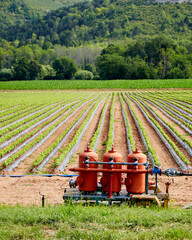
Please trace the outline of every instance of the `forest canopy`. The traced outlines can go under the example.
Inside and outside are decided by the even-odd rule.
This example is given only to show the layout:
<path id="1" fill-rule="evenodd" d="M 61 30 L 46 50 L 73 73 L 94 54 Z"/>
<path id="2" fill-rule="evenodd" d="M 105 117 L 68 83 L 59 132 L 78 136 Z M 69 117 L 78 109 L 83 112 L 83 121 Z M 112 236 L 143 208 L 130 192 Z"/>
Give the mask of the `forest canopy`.
<path id="1" fill-rule="evenodd" d="M 181 4 L 177 3 L 160 3 L 155 1 L 125 0 L 93 0 L 95 1 L 82 3 L 52 11 L 43 17 L 36 17 L 25 23 L 18 23 L 2 30 L 1 37 L 9 41 L 19 40 L 21 45 L 28 44 L 33 35 L 36 35 L 37 41 L 43 37 L 52 44 L 58 44 L 67 46 L 77 46 L 92 42 L 98 42 L 116 40 L 128 38 L 138 38 L 142 36 L 152 36 L 156 34 L 162 33 L 173 36 L 175 38 L 190 38 L 192 31 L 192 18 L 191 14 L 192 10 L 192 5 L 189 1 Z"/>
<path id="2" fill-rule="evenodd" d="M 60 62 L 64 58 L 71 59 L 76 67 L 66 78 L 81 78 L 84 76 L 95 79 L 158 79 L 181 78 L 192 78 L 192 5 L 190 2 L 178 3 L 134 0 L 101 0 L 85 1 L 50 12 L 44 16 L 40 16 L 25 5 L 23 1 L 19 1 L 8 0 L 4 6 L 6 11 L 22 15 L 15 23 L 7 20 L 7 24 L 2 24 L 0 28 L 0 80 L 6 80 L 17 79 L 16 71 L 20 64 L 24 67 L 23 59 L 27 59 L 26 64 L 28 65 L 26 73 L 25 79 L 50 79 L 65 78 L 65 75 L 58 72 L 54 64 L 56 61 Z M 31 75 L 30 70 L 32 65 L 36 66 L 37 73 Z M 3 7 L 1 1 L 0 6 Z"/>

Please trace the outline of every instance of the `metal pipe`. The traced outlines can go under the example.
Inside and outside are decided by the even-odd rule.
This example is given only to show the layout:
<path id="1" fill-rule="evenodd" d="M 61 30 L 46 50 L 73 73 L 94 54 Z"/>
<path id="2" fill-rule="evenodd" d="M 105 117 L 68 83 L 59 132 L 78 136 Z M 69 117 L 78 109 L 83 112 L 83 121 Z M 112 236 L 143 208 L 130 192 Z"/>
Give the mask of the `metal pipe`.
<path id="1" fill-rule="evenodd" d="M 155 175 L 155 194 L 157 194 L 158 186 L 158 184 L 157 173 Z"/>
<path id="2" fill-rule="evenodd" d="M 146 194 L 148 194 L 148 172 L 146 175 L 146 184 L 145 191 L 146 189 Z M 148 168 L 148 164 L 146 166 L 146 170 L 150 169 Z M 148 163 L 148 161 L 146 162 Z"/>
<path id="3" fill-rule="evenodd" d="M 110 181 L 109 190 L 109 194 L 108 198 L 112 198 L 113 182 L 113 173 L 111 173 L 110 176 Z"/>
<path id="4" fill-rule="evenodd" d="M 149 165 L 153 165 L 151 164 L 145 163 L 141 163 L 135 162 L 137 163 L 134 162 L 130 163 L 132 162 L 127 163 L 129 162 L 97 162 L 99 161 L 94 162 L 84 161 L 85 164 L 96 164 L 100 165 L 98 164 L 109 165 L 136 165 L 134 166 L 141 165 L 148 166 Z"/>
<path id="5" fill-rule="evenodd" d="M 95 168 L 71 168 L 68 170 L 76 172 L 100 172 L 115 173 L 125 173 L 140 174 L 144 174 L 148 173 L 152 174 L 152 170 L 141 170 L 125 169 L 103 169 L 99 168 L 101 169 Z"/>

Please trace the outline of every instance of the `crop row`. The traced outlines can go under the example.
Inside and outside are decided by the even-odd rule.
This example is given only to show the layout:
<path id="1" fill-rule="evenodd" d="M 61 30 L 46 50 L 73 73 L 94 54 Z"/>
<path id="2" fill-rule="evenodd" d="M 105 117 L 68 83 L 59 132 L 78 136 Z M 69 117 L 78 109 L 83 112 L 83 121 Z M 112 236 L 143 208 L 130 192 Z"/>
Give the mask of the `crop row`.
<path id="1" fill-rule="evenodd" d="M 164 131 L 157 121 L 152 117 L 149 114 L 139 101 L 134 98 L 131 98 L 136 104 L 139 108 L 147 120 L 150 124 L 153 129 L 154 127 L 154 129 L 159 136 L 161 140 L 167 148 L 173 157 L 177 162 L 180 167 L 184 170 L 186 170 L 187 167 L 182 163 L 185 162 L 186 164 L 190 164 L 190 162 L 178 148 L 176 145 L 169 137 Z"/>
<path id="2" fill-rule="evenodd" d="M 57 114 L 52 118 L 47 121 L 43 122 L 43 124 L 39 126 L 32 131 L 27 134 L 26 133 L 23 137 L 17 138 L 17 140 L 13 142 L 14 143 L 5 148 L 0 151 L 0 156 L 3 156 L 1 160 L 0 161 L 1 162 L 8 158 L 25 146 L 30 142 L 32 141 L 39 135 L 53 124 L 57 122 L 58 123 L 62 122 L 66 117 L 69 113 L 75 111 L 75 109 L 81 104 L 73 104 L 75 103 L 66 105 L 62 112 L 61 112 Z M 9 154 L 5 155 L 3 155 L 7 153 L 10 152 Z M 59 122 L 58 119 L 58 118 L 60 118 Z"/>
<path id="3" fill-rule="evenodd" d="M 192 149 L 191 151 L 192 146 L 192 142 L 183 135 L 177 130 L 176 130 L 174 126 L 165 120 L 165 119 L 155 112 L 153 108 L 145 101 L 143 101 L 143 99 L 139 97 L 139 99 L 137 96 L 137 98 L 148 110 L 166 129 L 176 138 L 176 142 L 177 140 L 189 153 L 192 157 Z"/>
<path id="4" fill-rule="evenodd" d="M 3 162 L 3 165 L 4 167 L 8 165 L 13 162 L 14 162 L 14 165 L 7 168 L 7 171 L 12 171 L 18 164 L 29 156 L 38 148 L 48 139 L 52 136 L 54 132 L 58 129 L 65 123 L 68 118 L 81 104 L 80 104 L 71 109 L 70 111 L 70 107 L 71 106 L 67 107 L 69 110 L 67 113 L 65 112 L 64 116 L 58 120 L 56 118 L 54 122 L 55 123 L 51 122 L 47 125 L 45 125 L 43 129 L 41 129 L 40 133 L 33 141 L 27 142 L 27 144 L 19 151 L 13 155 Z M 65 109 L 65 110 L 66 111 L 68 109 Z M 18 159 L 16 158 L 21 157 Z M 23 156 L 21 155 L 24 154 Z"/>
<path id="5" fill-rule="evenodd" d="M 62 108 L 58 107 L 57 108 L 47 112 L 37 119 L 25 125 L 21 128 L 17 129 L 2 137 L 0 142 L 4 142 L 1 144 L 0 145 L 0 149 L 4 148 L 4 149 L 0 151 L 0 156 L 2 156 L 2 151 L 5 155 L 5 153 L 10 151 L 13 148 L 27 139 L 31 136 L 33 136 L 33 135 L 41 130 L 41 128 L 65 114 L 66 110 L 67 110 L 78 104 L 75 102 L 74 102 L 61 107 Z M 9 144 L 13 143 L 12 144 L 12 145 Z M 8 146 L 8 148 L 5 147 Z"/>
<path id="6" fill-rule="evenodd" d="M 80 123 L 89 110 L 91 105 L 93 104 L 93 101 L 89 102 L 91 103 L 88 103 L 85 109 L 81 111 L 81 112 L 76 119 L 73 120 L 71 124 L 69 124 L 69 125 L 61 135 L 55 140 L 53 144 L 52 144 L 41 153 L 38 158 L 34 161 L 33 166 L 35 167 L 39 165 L 38 170 L 42 170 L 45 165 L 57 152 L 59 152 L 62 147 L 67 140 L 70 135 L 73 131 Z M 78 109 L 78 110 L 82 108 L 83 105 L 81 105 Z"/>
<path id="7" fill-rule="evenodd" d="M 134 120 L 138 130 L 141 138 L 146 149 L 148 154 L 148 156 L 152 163 L 156 165 L 160 165 L 160 162 L 156 154 L 156 152 L 154 148 L 152 146 L 149 138 L 151 137 L 149 136 L 148 136 L 144 126 L 143 125 L 141 121 L 133 108 L 131 103 L 129 99 L 127 94 L 123 94 L 123 97 L 128 106 L 132 116 Z"/>
<path id="8" fill-rule="evenodd" d="M 108 102 L 107 100 L 102 111 L 101 117 L 100 117 L 98 125 L 96 130 L 91 140 L 91 144 L 90 145 L 91 149 L 93 149 L 93 151 L 96 151 L 97 146 L 101 135 L 102 129 L 104 122 L 108 106 L 109 106 L 109 101 L 110 103 L 111 95 L 108 100 Z"/>
<path id="9" fill-rule="evenodd" d="M 192 130 L 192 126 L 191 123 L 186 122 L 186 120 L 182 119 L 182 117 L 179 113 L 177 114 L 176 112 L 174 113 L 171 112 L 168 107 L 166 108 L 161 104 L 149 97 L 144 96 L 144 97 L 140 94 L 138 95 L 142 97 L 142 98 L 148 102 L 153 104 L 153 105 L 159 109 L 164 113 L 170 118 L 171 116 L 171 119 L 184 128 L 187 132 L 191 134 L 192 133 L 191 128 Z"/>
<path id="10" fill-rule="evenodd" d="M 135 143 L 133 137 L 132 131 L 129 121 L 127 113 L 125 108 L 125 104 L 123 99 L 122 94 L 119 94 L 120 102 L 121 102 L 122 112 L 124 120 L 125 128 L 126 128 L 127 144 L 129 153 L 131 153 L 134 149 L 135 151 Z"/>
<path id="11" fill-rule="evenodd" d="M 116 96 L 114 92 L 113 94 L 112 98 L 113 97 L 111 106 L 110 111 L 109 127 L 108 133 L 108 137 L 106 147 L 106 152 L 108 152 L 111 148 L 113 144 L 114 140 L 114 114 L 115 104 L 115 100 Z"/>
<path id="12" fill-rule="evenodd" d="M 53 160 L 53 166 L 63 172 L 70 159 L 75 153 L 81 142 L 82 137 L 96 113 L 102 102 L 104 101 L 100 116 L 97 119 L 97 124 L 96 129 L 91 139 L 91 148 L 95 151 L 101 136 L 104 120 L 106 120 L 106 113 L 110 106 L 109 128 L 106 130 L 108 138 L 107 140 L 106 151 L 110 150 L 114 140 L 114 126 L 115 104 L 117 98 L 120 100 L 123 118 L 126 130 L 126 134 L 127 144 L 129 152 L 133 151 L 137 143 L 134 141 L 130 119 L 127 109 L 128 109 L 134 121 L 146 150 L 148 157 L 154 165 L 161 165 L 155 150 L 152 146 L 150 138 L 145 129 L 145 126 L 135 110 L 135 106 L 138 108 L 149 123 L 149 126 L 155 130 L 161 140 L 168 149 L 179 165 L 185 170 L 185 164 L 190 165 L 191 163 L 182 149 L 183 147 L 192 157 L 192 144 L 189 138 L 179 132 L 174 125 L 165 120 L 163 116 L 159 115 L 154 109 L 157 108 L 169 118 L 174 121 L 188 133 L 191 134 L 192 130 L 190 100 L 185 100 L 189 95 L 187 91 L 181 97 L 178 92 L 172 95 L 167 92 L 161 94 L 161 92 L 144 91 L 140 92 L 114 93 L 108 95 L 103 93 L 99 94 L 78 94 L 72 97 L 59 96 L 55 101 L 45 103 L 44 100 L 41 105 L 36 104 L 25 104 L 25 111 L 22 109 L 20 103 L 14 110 L 20 109 L 21 116 L 17 117 L 16 113 L 11 114 L 11 105 L 5 112 L 10 112 L 10 119 L 2 114 L 2 126 L 6 127 L 0 130 L 0 162 L 6 171 L 11 171 L 41 146 L 44 150 L 39 154 L 34 157 L 34 162 L 30 165 L 41 172 L 46 164 Z M 42 145 L 57 132 L 58 136 L 54 136 L 54 142 L 50 144 Z M 74 121 L 71 117 L 78 113 Z M 65 126 L 66 121 L 70 122 Z M 12 125 L 13 118 L 15 121 Z M 181 145 L 179 149 L 178 143 Z"/>
<path id="13" fill-rule="evenodd" d="M 21 137 L 35 128 L 40 126 L 40 125 L 44 126 L 45 125 L 49 122 L 55 120 L 55 119 L 60 117 L 66 111 L 66 107 L 75 105 L 77 103 L 83 101 L 80 99 L 78 99 L 78 101 L 69 102 L 68 104 L 64 104 L 60 105 L 60 104 L 46 111 L 41 115 L 33 120 L 11 131 L 6 134 L 5 133 L 8 130 L 6 129 L 4 130 L 4 134 L 3 135 L 0 139 L 0 149 L 1 149 L 8 145 L 20 137 Z M 17 126 L 16 124 L 13 128 Z M 86 98 L 83 99 L 86 100 Z"/>
<path id="14" fill-rule="evenodd" d="M 72 156 L 73 155 L 80 144 L 81 140 L 83 135 L 93 118 L 99 106 L 104 99 L 100 100 L 98 100 L 97 103 L 94 104 L 91 110 L 88 114 L 86 118 L 83 122 L 79 128 L 76 132 L 72 140 L 65 148 L 62 152 L 60 156 L 55 160 L 55 167 L 58 167 L 59 172 L 60 171 L 64 171 L 64 169 L 67 164 Z"/>

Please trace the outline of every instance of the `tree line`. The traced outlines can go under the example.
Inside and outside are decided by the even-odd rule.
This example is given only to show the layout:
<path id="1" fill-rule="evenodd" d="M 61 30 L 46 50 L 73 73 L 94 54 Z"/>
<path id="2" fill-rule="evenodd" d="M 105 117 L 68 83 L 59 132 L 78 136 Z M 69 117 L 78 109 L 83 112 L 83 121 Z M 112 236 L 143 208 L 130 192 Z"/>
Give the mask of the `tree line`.
<path id="1" fill-rule="evenodd" d="M 4 40 L 0 40 L 0 80 L 22 80 L 45 79 L 99 79 L 103 80 L 112 79 L 174 79 L 178 78 L 183 79 L 192 78 L 192 40 L 177 40 L 162 34 L 151 37 L 145 37 L 135 40 L 110 43 L 105 47 L 98 45 L 93 45 L 77 47 L 71 47 L 67 48 L 64 46 L 56 45 L 44 50 L 43 45 L 38 45 L 32 42 L 28 45 L 19 47 L 18 41 L 12 42 L 8 42 Z"/>
<path id="2" fill-rule="evenodd" d="M 101 55 L 97 59 L 96 65 L 97 67 L 98 73 L 101 79 L 185 79 L 192 78 L 192 42 L 190 41 L 185 45 L 182 44 L 173 39 L 168 36 L 162 35 L 158 35 L 147 39 L 140 39 L 122 48 L 120 45 L 111 44 L 106 48 L 102 50 Z"/>

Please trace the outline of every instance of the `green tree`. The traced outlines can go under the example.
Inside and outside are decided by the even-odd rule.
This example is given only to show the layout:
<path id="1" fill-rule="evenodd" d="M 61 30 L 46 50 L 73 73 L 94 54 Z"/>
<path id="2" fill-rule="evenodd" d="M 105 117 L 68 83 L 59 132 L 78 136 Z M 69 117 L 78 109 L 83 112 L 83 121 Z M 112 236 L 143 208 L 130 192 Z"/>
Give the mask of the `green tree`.
<path id="1" fill-rule="evenodd" d="M 59 79 L 72 79 L 72 78 L 77 71 L 77 67 L 75 62 L 71 59 L 67 57 L 63 57 L 61 58 L 57 58 L 53 63 L 53 68 L 56 72 L 56 77 Z"/>
<path id="2" fill-rule="evenodd" d="M 33 80 L 39 77 L 42 69 L 40 64 L 35 60 L 28 60 L 24 57 L 25 58 L 22 58 L 15 63 L 13 67 L 14 71 L 14 78 L 18 80 Z"/>
<path id="3" fill-rule="evenodd" d="M 0 68 L 1 70 L 4 66 L 5 62 L 4 54 L 3 50 L 0 49 Z"/>
<path id="4" fill-rule="evenodd" d="M 116 54 L 109 55 L 111 54 L 104 54 L 106 55 L 102 55 L 97 59 L 96 64 L 97 70 L 102 80 L 103 79 L 125 79 L 126 77 L 127 69 L 127 65 L 123 57 Z"/>
<path id="5" fill-rule="evenodd" d="M 177 79 L 187 79 L 192 78 L 192 62 L 185 57 L 187 56 L 179 55 L 175 55 L 175 56 L 173 60 L 172 67 L 167 74 L 166 78 Z"/>
<path id="6" fill-rule="evenodd" d="M 31 60 L 28 65 L 28 79 L 30 80 L 34 80 L 36 79 L 41 75 L 42 67 L 36 60 Z"/>
<path id="7" fill-rule="evenodd" d="M 24 57 L 22 58 L 15 63 L 13 67 L 14 71 L 14 78 L 18 80 L 27 80 L 28 78 L 28 65 L 29 61 L 25 58 Z"/>
<path id="8" fill-rule="evenodd" d="M 144 60 L 139 58 L 140 57 L 135 57 L 137 58 L 129 58 L 128 61 L 128 65 L 127 78 L 132 79 L 149 79 L 150 77 L 150 69 L 149 67 Z"/>

